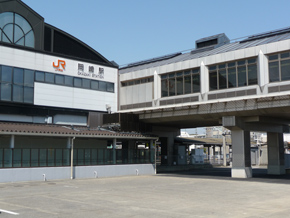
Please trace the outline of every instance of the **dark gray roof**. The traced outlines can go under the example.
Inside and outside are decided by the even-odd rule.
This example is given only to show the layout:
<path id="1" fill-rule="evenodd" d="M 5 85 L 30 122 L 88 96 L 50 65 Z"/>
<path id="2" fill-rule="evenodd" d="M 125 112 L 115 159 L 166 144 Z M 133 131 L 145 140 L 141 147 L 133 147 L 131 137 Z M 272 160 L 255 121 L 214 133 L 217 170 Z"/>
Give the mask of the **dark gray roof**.
<path id="1" fill-rule="evenodd" d="M 217 48 L 213 48 L 212 50 L 206 51 L 202 50 L 201 48 L 199 53 L 198 50 L 199 49 L 193 50 L 194 52 L 185 53 L 174 57 L 169 59 L 154 62 L 143 64 L 136 66 L 129 67 L 129 65 L 124 67 L 119 70 L 120 74 L 151 68 L 170 64 L 188 60 L 204 57 L 236 50 L 252 47 L 279 41 L 290 39 L 290 32 L 285 32 L 287 33 L 279 33 L 278 35 L 274 35 L 266 36 L 263 38 L 252 39 L 249 41 L 245 41 L 245 40 L 237 42 L 233 42 L 228 44 L 223 45 Z"/>

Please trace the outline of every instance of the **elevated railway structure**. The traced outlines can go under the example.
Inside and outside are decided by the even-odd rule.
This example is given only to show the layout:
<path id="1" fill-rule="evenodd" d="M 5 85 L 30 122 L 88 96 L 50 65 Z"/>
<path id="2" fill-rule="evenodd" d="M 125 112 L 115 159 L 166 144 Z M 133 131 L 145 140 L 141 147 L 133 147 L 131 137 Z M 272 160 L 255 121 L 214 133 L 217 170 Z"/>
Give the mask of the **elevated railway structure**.
<path id="1" fill-rule="evenodd" d="M 142 122 L 152 125 L 152 131 L 160 137 L 164 154 L 171 155 L 173 151 L 174 137 L 178 135 L 181 128 L 189 128 L 221 125 L 231 130 L 233 155 L 232 177 L 252 177 L 250 153 L 250 131 L 262 131 L 267 132 L 268 142 L 268 174 L 285 174 L 284 157 L 283 133 L 289 133 L 290 113 L 290 28 L 285 28 L 247 37 L 240 41 L 231 42 L 224 33 L 201 39 L 196 41 L 196 49 L 185 53 L 181 52 L 131 64 L 123 67 L 119 71 L 119 112 L 136 114 Z M 167 164 L 172 164 L 172 160 L 168 159 Z"/>

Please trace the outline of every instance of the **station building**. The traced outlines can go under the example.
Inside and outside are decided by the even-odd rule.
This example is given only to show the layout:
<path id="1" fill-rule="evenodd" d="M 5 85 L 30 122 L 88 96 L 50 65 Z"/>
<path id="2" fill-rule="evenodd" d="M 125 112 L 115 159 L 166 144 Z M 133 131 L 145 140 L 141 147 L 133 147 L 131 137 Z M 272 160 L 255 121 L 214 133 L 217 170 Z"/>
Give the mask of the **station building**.
<path id="1" fill-rule="evenodd" d="M 45 23 L 43 18 L 20 0 L 0 0 L 0 182 L 21 181 L 48 179 L 85 178 L 121 175 L 154 174 L 152 146 L 154 137 L 138 133 L 123 133 L 101 128 L 103 114 L 117 111 L 118 95 L 118 66 L 113 62 L 109 61 L 99 53 L 83 42 L 62 30 Z M 146 149 L 139 150 L 137 144 L 146 144 Z"/>
<path id="2" fill-rule="evenodd" d="M 221 125 L 232 130 L 233 162 L 232 177 L 252 177 L 250 154 L 250 131 L 260 131 L 267 132 L 268 138 L 268 174 L 285 174 L 284 159 L 283 133 L 289 132 L 290 68 L 290 27 L 245 37 L 236 41 L 232 41 L 223 33 L 200 39 L 195 41 L 195 48 L 190 51 L 176 53 L 129 64 L 120 68 L 120 100 L 119 111 L 125 113 L 138 114 L 141 120 L 153 125 L 152 130 L 160 136 L 162 156 L 166 157 L 162 163 L 172 165 L 175 161 L 174 156 L 184 156 L 185 152 L 174 146 L 174 138 L 180 134 L 180 128 L 189 128 Z"/>

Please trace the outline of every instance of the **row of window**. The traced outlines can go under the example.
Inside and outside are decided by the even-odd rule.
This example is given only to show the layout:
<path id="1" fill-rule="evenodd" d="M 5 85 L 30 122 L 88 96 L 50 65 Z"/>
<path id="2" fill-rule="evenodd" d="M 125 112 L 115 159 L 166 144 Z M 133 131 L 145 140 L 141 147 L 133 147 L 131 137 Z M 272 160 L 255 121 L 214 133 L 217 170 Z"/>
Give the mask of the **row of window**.
<path id="1" fill-rule="evenodd" d="M 290 52 L 285 52 L 287 53 L 284 53 L 272 55 L 269 56 L 269 80 L 270 82 L 283 81 L 290 80 Z"/>
<path id="2" fill-rule="evenodd" d="M 29 149 L 0 149 L 0 168 L 12 168 L 31 167 L 44 167 L 65 166 L 70 166 L 71 150 L 69 149 Z M 73 161 L 75 166 L 96 165 L 113 164 L 113 149 L 89 149 L 91 148 L 82 149 L 74 149 L 74 156 Z M 127 164 L 146 163 L 150 163 L 151 150 L 141 150 L 116 149 L 116 164 Z"/>
<path id="3" fill-rule="evenodd" d="M 213 90 L 225 89 L 230 88 L 247 86 L 252 85 L 254 85 L 258 83 L 257 76 L 257 59 L 255 58 L 251 58 L 253 59 L 249 59 L 231 62 L 217 65 L 214 65 L 209 67 L 209 85 L 210 91 Z"/>
<path id="4" fill-rule="evenodd" d="M 146 83 L 153 82 L 154 78 L 153 80 L 153 77 L 147 77 L 149 78 L 145 78 L 129 81 L 125 82 L 121 82 L 121 86 L 123 87 L 128 86 L 141 84 Z"/>
<path id="5" fill-rule="evenodd" d="M 35 81 L 38 82 L 42 82 L 50 84 L 54 84 L 59 85 L 73 87 L 86 89 L 97 90 L 97 91 L 114 92 L 114 83 L 107 82 L 94 80 L 87 79 L 83 78 L 68 76 L 56 74 L 45 72 L 36 71 L 35 74 Z"/>
<path id="6" fill-rule="evenodd" d="M 101 91 L 114 93 L 114 83 L 107 82 L 75 77 L 56 74 L 45 72 L 36 71 L 25 69 L 7 66 L 0 66 L 0 100 L 5 101 L 9 101 L 23 103 L 33 103 L 34 97 L 34 82 L 39 82 L 64 86 L 80 88 Z"/>
<path id="7" fill-rule="evenodd" d="M 163 97 L 187 94 L 200 92 L 200 74 L 199 69 L 192 69 L 192 70 L 170 73 L 162 75 L 161 76 L 161 96 Z"/>

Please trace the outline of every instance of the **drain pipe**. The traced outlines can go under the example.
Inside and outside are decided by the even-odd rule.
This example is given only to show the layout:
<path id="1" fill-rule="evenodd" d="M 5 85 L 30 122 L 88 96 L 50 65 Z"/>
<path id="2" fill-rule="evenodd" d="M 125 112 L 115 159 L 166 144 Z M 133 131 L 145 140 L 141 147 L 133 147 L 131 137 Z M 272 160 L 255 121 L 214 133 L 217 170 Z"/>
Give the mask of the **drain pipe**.
<path id="1" fill-rule="evenodd" d="M 74 176 L 73 173 L 73 149 L 74 141 L 75 137 L 73 137 L 71 141 L 71 178 L 72 180 Z"/>

